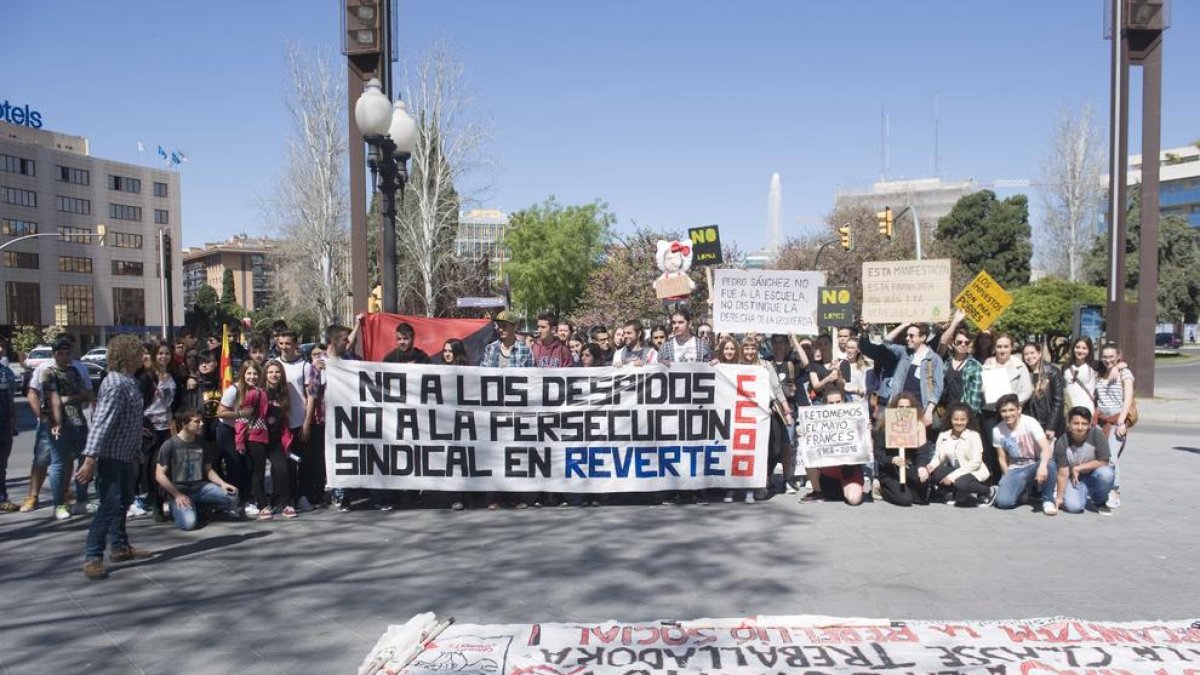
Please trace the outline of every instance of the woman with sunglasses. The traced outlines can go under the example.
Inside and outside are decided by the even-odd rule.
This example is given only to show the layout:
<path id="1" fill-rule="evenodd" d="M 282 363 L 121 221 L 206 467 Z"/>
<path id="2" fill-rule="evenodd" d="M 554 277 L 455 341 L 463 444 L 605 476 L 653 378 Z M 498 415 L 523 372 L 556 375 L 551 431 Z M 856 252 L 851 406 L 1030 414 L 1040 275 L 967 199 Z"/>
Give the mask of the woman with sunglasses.
<path id="1" fill-rule="evenodd" d="M 972 353 L 972 341 L 966 329 L 962 327 L 955 330 L 950 342 L 950 352 L 944 373 L 944 385 L 941 403 L 945 410 L 958 403 L 966 405 L 971 410 L 972 426 L 976 425 L 973 419 L 980 413 L 983 402 L 981 383 L 982 366 Z"/>

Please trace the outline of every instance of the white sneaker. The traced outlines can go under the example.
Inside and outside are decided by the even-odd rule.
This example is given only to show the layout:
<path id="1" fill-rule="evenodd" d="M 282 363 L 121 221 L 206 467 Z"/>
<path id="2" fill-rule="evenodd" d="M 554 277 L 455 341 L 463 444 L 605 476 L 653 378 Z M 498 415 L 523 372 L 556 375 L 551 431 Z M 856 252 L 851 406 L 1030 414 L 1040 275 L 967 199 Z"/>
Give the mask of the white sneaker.
<path id="1" fill-rule="evenodd" d="M 249 503 L 244 506 L 244 512 L 246 517 L 255 517 L 259 515 L 260 511 L 256 504 Z"/>
<path id="2" fill-rule="evenodd" d="M 873 500 L 882 500 L 882 494 L 881 485 L 878 479 L 873 478 L 871 482 L 871 494 Z"/>
<path id="3" fill-rule="evenodd" d="M 308 512 L 313 510 L 313 506 L 305 496 L 301 496 L 297 504 L 297 510 L 304 512 Z"/>
<path id="4" fill-rule="evenodd" d="M 1120 493 L 1116 489 L 1110 490 L 1106 504 L 1111 509 L 1119 508 L 1121 504 Z"/>
<path id="5" fill-rule="evenodd" d="M 1055 503 L 1047 500 L 1043 502 L 1043 513 L 1048 516 L 1054 516 L 1058 514 L 1058 509 Z"/>
<path id="6" fill-rule="evenodd" d="M 747 491 L 744 498 L 744 504 L 755 504 L 755 497 L 753 491 Z"/>
<path id="7" fill-rule="evenodd" d="M 722 500 L 723 503 L 732 503 L 734 499 L 734 495 L 732 491 L 727 491 L 725 495 Z"/>
<path id="8" fill-rule="evenodd" d="M 55 508 L 55 519 L 58 521 L 64 521 L 69 520 L 72 516 L 70 507 L 66 503 Z"/>
<path id="9" fill-rule="evenodd" d="M 791 482 L 785 481 L 784 485 L 785 493 L 788 494 L 796 494 L 798 491 L 796 486 Z"/>
<path id="10" fill-rule="evenodd" d="M 127 516 L 131 517 L 144 516 L 147 512 L 143 506 L 135 500 L 135 501 L 129 508 Z"/>

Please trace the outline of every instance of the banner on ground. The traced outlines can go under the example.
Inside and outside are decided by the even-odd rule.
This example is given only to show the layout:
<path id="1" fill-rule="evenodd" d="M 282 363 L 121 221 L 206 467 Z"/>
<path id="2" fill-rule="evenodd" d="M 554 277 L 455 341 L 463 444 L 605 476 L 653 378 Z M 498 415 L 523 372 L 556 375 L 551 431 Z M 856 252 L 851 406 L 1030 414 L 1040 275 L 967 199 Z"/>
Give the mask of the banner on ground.
<path id="1" fill-rule="evenodd" d="M 393 625 L 363 662 L 358 673 L 383 672 L 410 675 L 507 675 L 511 674 L 676 675 L 707 673 L 936 673 L 940 675 L 1066 674 L 1113 673 L 1168 675 L 1196 674 L 1200 653 L 1200 621 L 1098 622 L 1067 618 L 990 621 L 899 621 L 811 616 L 762 616 L 746 618 L 682 621 L 452 625 L 440 632 Z"/>
<path id="2" fill-rule="evenodd" d="M 863 320 L 868 323 L 941 322 L 950 320 L 951 278 L 951 263 L 949 259 L 938 260 L 867 262 L 863 263 L 863 299 L 862 310 Z"/>
<path id="3" fill-rule="evenodd" d="M 763 367 L 690 364 L 633 368 L 513 369 L 414 365 L 335 360 L 326 368 L 326 462 L 329 487 L 412 490 L 592 493 L 761 487 L 766 481 L 770 389 Z"/>
<path id="4" fill-rule="evenodd" d="M 1013 302 L 1012 296 L 991 277 L 985 270 L 981 270 L 977 276 L 961 291 L 954 301 L 954 306 L 960 309 L 973 321 L 981 331 L 989 328 L 995 321 Z"/>
<path id="5" fill-rule="evenodd" d="M 713 300 L 713 327 L 717 333 L 746 333 L 753 332 L 761 334 L 788 333 L 812 334 L 818 331 L 816 317 L 819 299 L 818 291 L 825 283 L 824 272 L 804 271 L 750 270 L 719 269 L 714 271 Z"/>
<path id="6" fill-rule="evenodd" d="M 803 471 L 804 467 L 815 468 L 832 466 L 864 464 L 871 460 L 872 450 L 870 419 L 866 401 L 847 403 L 812 406 L 800 406 L 796 407 L 797 471 Z"/>

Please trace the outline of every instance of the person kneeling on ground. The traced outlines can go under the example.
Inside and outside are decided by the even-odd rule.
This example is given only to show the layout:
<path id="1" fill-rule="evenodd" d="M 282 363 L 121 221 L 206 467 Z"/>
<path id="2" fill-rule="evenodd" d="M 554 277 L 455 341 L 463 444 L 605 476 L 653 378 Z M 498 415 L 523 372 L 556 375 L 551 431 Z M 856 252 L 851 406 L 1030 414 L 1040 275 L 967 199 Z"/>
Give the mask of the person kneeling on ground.
<path id="1" fill-rule="evenodd" d="M 163 443 L 158 452 L 156 472 L 156 481 L 173 500 L 170 510 L 173 520 L 180 529 L 187 531 L 195 529 L 198 523 L 198 506 L 208 506 L 239 519 L 237 488 L 225 482 L 213 468 L 210 459 L 206 456 L 200 437 L 203 427 L 203 414 L 194 409 L 186 409 L 175 415 L 180 432 Z"/>
<path id="2" fill-rule="evenodd" d="M 882 499 L 897 506 L 928 505 L 928 490 L 930 475 L 926 467 L 932 453 L 928 448 L 925 425 L 917 424 L 919 442 L 917 448 L 908 448 L 904 458 L 900 457 L 899 448 L 886 448 L 886 429 L 883 425 L 877 430 L 874 440 L 875 455 Z M 893 408 L 918 408 L 919 400 L 915 394 L 905 391 L 898 394 L 890 403 Z M 901 482 L 902 470 L 905 480 Z"/>
<path id="3" fill-rule="evenodd" d="M 1039 486 L 1044 514 L 1050 516 L 1056 515 L 1058 511 L 1054 494 L 1056 482 L 1049 477 L 1056 474 L 1056 465 L 1052 456 L 1052 450 L 1043 428 L 1035 418 L 1022 414 L 1019 400 L 1016 394 L 1007 394 L 1000 397 L 996 405 L 1001 421 L 993 430 L 992 442 L 996 450 L 1002 473 L 995 502 L 996 508 L 1011 509 L 1017 506 L 1021 498 L 1035 483 Z"/>
<path id="4" fill-rule="evenodd" d="M 936 490 L 951 492 L 955 506 L 989 505 L 995 500 L 996 488 L 985 485 L 991 473 L 983 461 L 983 449 L 980 434 L 971 428 L 971 409 L 966 403 L 952 403 L 948 410 L 949 429 L 940 433 L 936 442 L 934 459 L 925 467 Z"/>
<path id="5" fill-rule="evenodd" d="M 1108 497 L 1115 480 L 1115 471 L 1110 464 L 1111 452 L 1107 439 L 1102 430 L 1092 425 L 1092 413 L 1086 407 L 1075 407 L 1068 412 L 1068 433 L 1057 439 L 1054 448 L 1054 456 L 1057 467 L 1057 506 L 1069 513 L 1080 513 L 1084 511 L 1089 498 L 1100 514 L 1110 516 L 1112 512 L 1108 504 Z"/>
<path id="6" fill-rule="evenodd" d="M 863 465 L 841 465 L 821 468 L 805 468 L 812 491 L 802 497 L 799 502 L 804 503 L 824 501 L 827 496 L 839 491 L 847 504 L 858 507 L 863 501 Z M 834 404 L 843 403 L 845 399 L 844 391 L 839 387 L 827 389 L 824 395 L 825 404 Z"/>

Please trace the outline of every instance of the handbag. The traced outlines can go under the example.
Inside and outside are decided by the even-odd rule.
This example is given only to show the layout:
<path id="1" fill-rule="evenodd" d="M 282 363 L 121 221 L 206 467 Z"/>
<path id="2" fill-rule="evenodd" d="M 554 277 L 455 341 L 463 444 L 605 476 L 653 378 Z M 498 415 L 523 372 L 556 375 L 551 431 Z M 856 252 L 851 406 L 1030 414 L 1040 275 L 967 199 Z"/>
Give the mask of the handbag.
<path id="1" fill-rule="evenodd" d="M 1136 397 L 1131 402 L 1130 406 L 1125 419 L 1126 430 L 1132 429 L 1136 424 L 1139 418 L 1139 416 Z"/>

